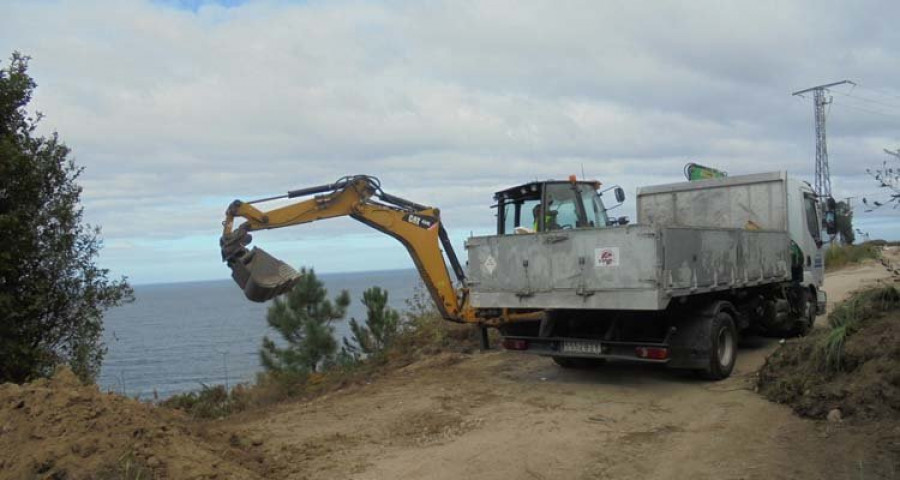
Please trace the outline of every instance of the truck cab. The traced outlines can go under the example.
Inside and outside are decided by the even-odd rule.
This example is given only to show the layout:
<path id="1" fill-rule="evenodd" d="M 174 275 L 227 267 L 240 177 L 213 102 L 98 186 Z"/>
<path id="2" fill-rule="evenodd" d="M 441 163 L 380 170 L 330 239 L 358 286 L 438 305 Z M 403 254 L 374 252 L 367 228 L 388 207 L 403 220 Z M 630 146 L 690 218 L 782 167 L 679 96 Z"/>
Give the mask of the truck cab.
<path id="1" fill-rule="evenodd" d="M 797 274 L 794 280 L 811 289 L 820 290 L 824 281 L 824 257 L 822 231 L 822 214 L 823 206 L 809 184 L 790 177 L 787 179 L 788 223 L 788 232 L 797 257 L 794 261 Z M 824 299 L 822 295 L 820 309 L 824 314 Z"/>
<path id="2" fill-rule="evenodd" d="M 608 211 L 622 204 L 625 198 L 624 191 L 618 186 L 599 192 L 601 184 L 595 181 L 576 181 L 573 176 L 569 181 L 552 181 L 532 182 L 520 185 L 495 193 L 494 198 L 497 202 L 497 235 L 503 235 L 544 232 L 548 231 L 589 228 L 602 228 L 627 223 L 627 219 L 623 217 L 610 219 Z M 607 208 L 602 199 L 603 194 L 611 189 L 614 193 L 617 204 Z"/>

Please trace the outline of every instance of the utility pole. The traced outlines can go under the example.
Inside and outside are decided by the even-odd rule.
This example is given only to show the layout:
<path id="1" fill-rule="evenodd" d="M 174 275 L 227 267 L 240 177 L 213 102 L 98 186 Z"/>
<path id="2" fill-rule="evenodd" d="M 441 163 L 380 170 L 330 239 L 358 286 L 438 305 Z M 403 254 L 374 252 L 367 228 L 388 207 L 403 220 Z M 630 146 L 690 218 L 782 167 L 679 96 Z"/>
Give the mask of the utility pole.
<path id="1" fill-rule="evenodd" d="M 825 92 L 828 88 L 844 84 L 849 84 L 856 85 L 854 82 L 847 80 L 820 85 L 791 93 L 794 97 L 812 91 L 814 99 L 814 110 L 816 141 L 816 157 L 815 190 L 817 195 L 821 198 L 831 198 L 831 184 L 827 153 L 826 132 L 826 125 L 825 106 L 831 102 L 831 99 L 825 100 Z"/>

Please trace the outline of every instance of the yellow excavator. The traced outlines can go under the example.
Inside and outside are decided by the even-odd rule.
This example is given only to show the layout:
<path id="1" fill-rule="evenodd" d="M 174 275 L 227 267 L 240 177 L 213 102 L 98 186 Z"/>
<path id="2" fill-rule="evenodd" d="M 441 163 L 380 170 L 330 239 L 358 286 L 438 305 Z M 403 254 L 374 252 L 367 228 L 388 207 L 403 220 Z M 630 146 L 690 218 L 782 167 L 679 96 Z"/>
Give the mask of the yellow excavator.
<path id="1" fill-rule="evenodd" d="M 504 312 L 488 317 L 478 315 L 468 302 L 468 291 L 465 287 L 465 272 L 451 244 L 448 234 L 441 221 L 439 209 L 419 204 L 384 192 L 377 178 L 365 175 L 344 177 L 330 184 L 290 191 L 286 194 L 247 202 L 236 200 L 228 207 L 223 225 L 224 229 L 220 242 L 223 260 L 232 269 L 232 277 L 243 290 L 247 298 L 256 302 L 264 302 L 291 289 L 300 277 L 296 270 L 257 247 L 247 248 L 252 238 L 249 232 L 287 227 L 335 217 L 348 216 L 397 239 L 406 247 L 441 315 L 447 320 L 463 323 L 497 324 L 501 321 L 522 318 L 522 314 L 514 315 Z M 310 197 L 301 201 L 267 211 L 256 208 L 258 204 L 276 200 Z M 445 255 L 460 286 L 455 286 L 445 260 Z M 236 228 L 234 224 L 237 216 L 246 220 Z M 524 317 L 534 317 L 533 313 Z"/>

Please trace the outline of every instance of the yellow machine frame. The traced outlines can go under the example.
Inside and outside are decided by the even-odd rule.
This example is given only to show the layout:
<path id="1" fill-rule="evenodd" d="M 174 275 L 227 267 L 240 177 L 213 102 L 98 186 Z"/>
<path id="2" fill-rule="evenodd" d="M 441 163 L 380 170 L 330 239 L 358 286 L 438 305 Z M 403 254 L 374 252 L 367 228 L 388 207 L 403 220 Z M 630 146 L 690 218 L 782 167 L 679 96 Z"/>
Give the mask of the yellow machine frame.
<path id="1" fill-rule="evenodd" d="M 448 256 L 460 282 L 464 282 L 464 274 L 441 223 L 439 209 L 416 204 L 384 193 L 377 179 L 367 176 L 344 177 L 333 184 L 293 191 L 285 195 L 248 202 L 235 201 L 227 208 L 221 243 L 223 259 L 233 269 L 235 281 L 247 292 L 265 282 L 269 288 L 251 300 L 265 301 L 292 286 L 297 274 L 293 269 L 275 268 L 278 278 L 264 282 L 256 277 L 251 262 L 260 260 L 259 249 L 247 250 L 246 246 L 250 241 L 249 232 L 287 227 L 335 217 L 348 216 L 397 239 L 406 247 L 441 314 L 447 320 L 466 323 L 495 323 L 478 317 L 467 301 L 467 289 L 463 286 L 455 288 L 445 261 L 441 243 L 448 249 Z M 253 204 L 279 199 L 306 196 L 319 193 L 312 198 L 267 211 L 260 210 Z M 237 217 L 247 220 L 235 229 L 234 224 Z"/>

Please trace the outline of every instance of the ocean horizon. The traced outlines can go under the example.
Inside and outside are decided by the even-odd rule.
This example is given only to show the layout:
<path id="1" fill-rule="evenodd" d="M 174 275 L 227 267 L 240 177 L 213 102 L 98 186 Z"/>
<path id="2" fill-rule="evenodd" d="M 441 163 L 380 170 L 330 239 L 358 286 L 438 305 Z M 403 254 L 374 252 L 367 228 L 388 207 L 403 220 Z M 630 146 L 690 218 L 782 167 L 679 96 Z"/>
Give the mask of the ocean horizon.
<path id="1" fill-rule="evenodd" d="M 134 286 L 135 302 L 108 310 L 104 317 L 104 342 L 108 349 L 97 381 L 101 389 L 141 399 L 164 399 L 176 394 L 199 390 L 204 386 L 223 385 L 231 387 L 239 383 L 252 382 L 261 370 L 258 353 L 264 335 L 277 341 L 281 338 L 266 322 L 266 311 L 271 302 L 257 303 L 247 300 L 236 284 L 229 279 L 215 280 L 143 284 Z M 343 290 L 347 290 L 352 298 L 344 319 L 333 322 L 337 340 L 349 335 L 349 318 L 365 321 L 365 309 L 361 302 L 363 291 L 376 285 L 388 291 L 390 307 L 400 311 L 407 311 L 407 302 L 422 283 L 417 271 L 412 269 L 360 272 L 316 274 L 328 291 L 328 297 L 333 299 Z"/>

